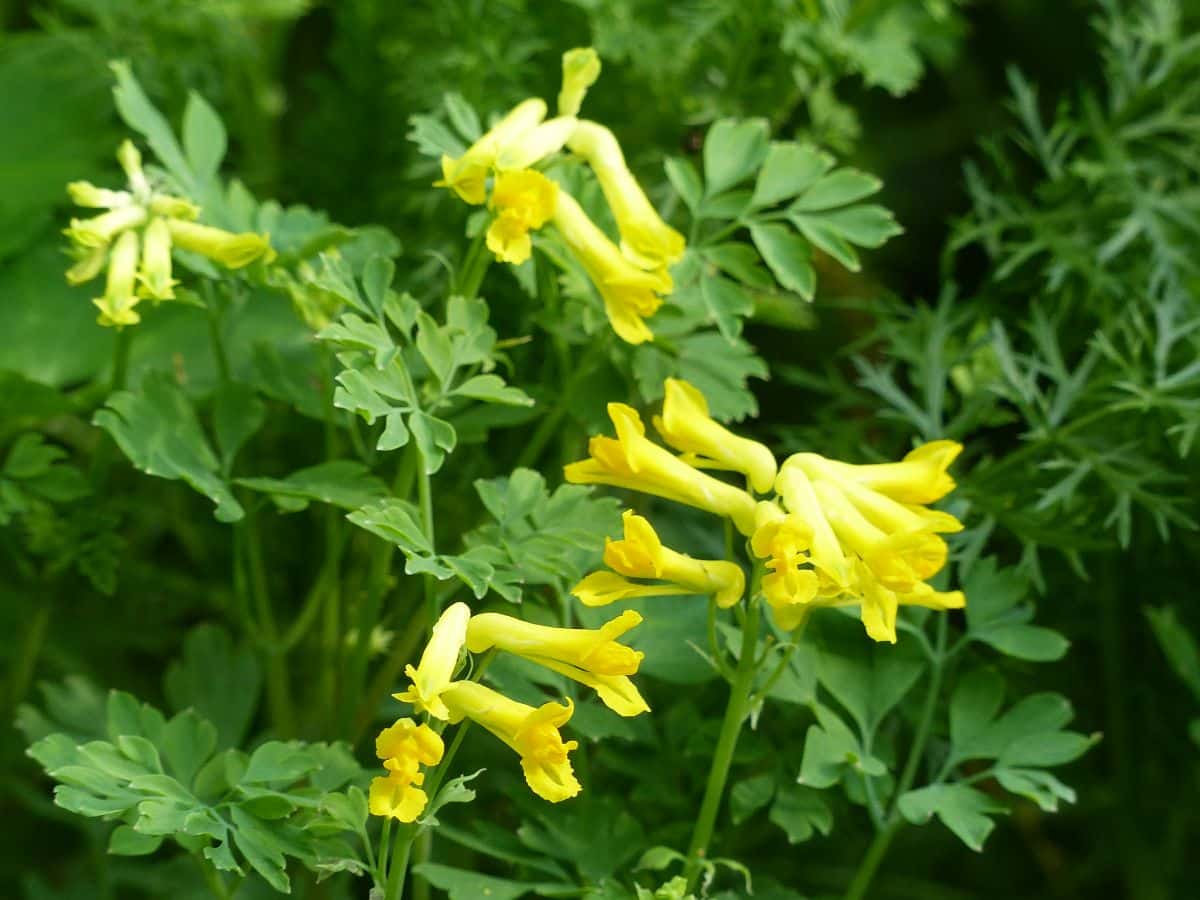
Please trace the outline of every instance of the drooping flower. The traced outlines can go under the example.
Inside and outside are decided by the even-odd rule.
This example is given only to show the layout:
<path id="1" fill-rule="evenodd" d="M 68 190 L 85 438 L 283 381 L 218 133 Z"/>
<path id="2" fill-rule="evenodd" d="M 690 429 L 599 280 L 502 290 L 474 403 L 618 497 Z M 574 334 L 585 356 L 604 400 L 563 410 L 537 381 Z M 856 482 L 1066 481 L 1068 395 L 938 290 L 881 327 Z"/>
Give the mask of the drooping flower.
<path id="1" fill-rule="evenodd" d="M 738 436 L 714 420 L 709 413 L 707 402 L 701 391 L 682 379 L 669 378 L 665 382 L 665 393 L 662 415 L 653 417 L 654 426 L 666 443 L 685 454 L 685 461 L 700 467 L 731 470 L 744 474 L 756 492 L 767 493 L 772 489 L 777 473 L 777 466 L 773 455 L 767 447 L 759 442 Z"/>
<path id="2" fill-rule="evenodd" d="M 523 657 L 595 689 L 603 702 L 620 715 L 633 716 L 648 710 L 648 706 L 628 676 L 636 673 L 643 654 L 619 643 L 616 639 L 643 621 L 635 611 L 627 611 L 597 629 L 552 627 L 534 624 L 501 614 L 487 613 L 474 616 L 468 625 L 466 646 L 473 653 L 483 652 L 494 647 Z"/>
<path id="3" fill-rule="evenodd" d="M 140 284 L 140 290 L 143 295 L 156 300 L 174 299 L 173 287 L 179 283 L 172 278 L 171 245 L 171 236 L 166 220 L 161 217 L 156 217 L 145 230 L 142 249 L 142 263 L 137 277 Z"/>
<path id="4" fill-rule="evenodd" d="M 559 195 L 553 222 L 569 248 L 601 295 L 607 316 L 615 332 L 628 343 L 638 344 L 653 340 L 653 333 L 644 321 L 660 308 L 662 301 L 659 294 L 669 294 L 674 285 L 666 270 L 646 271 L 633 264 L 595 223 L 569 194 L 563 192 Z"/>
<path id="5" fill-rule="evenodd" d="M 519 265 L 529 259 L 533 247 L 529 232 L 540 228 L 553 217 L 559 190 L 555 183 L 539 172 L 527 168 L 515 171 L 501 173 L 496 177 L 490 201 L 496 215 L 486 234 L 487 246 L 499 260 Z"/>
<path id="6" fill-rule="evenodd" d="M 518 753 L 527 783 L 537 795 L 551 802 L 560 802 L 578 794 L 581 788 L 573 773 L 568 754 L 579 745 L 576 741 L 563 741 L 558 729 L 570 719 L 573 713 L 573 706 L 569 700 L 562 704 L 550 702 L 536 708 L 520 703 L 478 683 L 460 681 L 452 683 L 442 694 L 453 724 L 467 718 L 482 726 Z"/>
<path id="7" fill-rule="evenodd" d="M 267 236 L 251 232 L 237 233 L 180 219 L 168 219 L 167 224 L 173 244 L 183 250 L 194 252 L 213 260 L 230 269 L 242 268 L 261 258 L 268 262 L 276 258 Z"/>
<path id="8" fill-rule="evenodd" d="M 695 468 L 646 438 L 644 426 L 636 410 L 622 403 L 609 403 L 608 411 L 617 433 L 617 439 L 600 436 L 592 437 L 589 443 L 590 458 L 566 466 L 564 471 L 567 482 L 583 484 L 606 484 L 647 493 L 712 512 L 731 519 L 739 531 L 746 535 L 753 534 L 756 502 L 751 495 Z"/>
<path id="9" fill-rule="evenodd" d="M 431 631 L 431 635 L 417 667 L 406 666 L 406 675 L 411 681 L 407 690 L 393 695 L 398 700 L 412 704 L 417 710 L 446 721 L 451 716 L 441 696 L 451 682 L 458 664 L 460 654 L 465 644 L 467 628 L 471 615 L 470 607 L 460 602 L 447 607 Z"/>
<path id="10" fill-rule="evenodd" d="M 621 235 L 621 249 L 626 257 L 645 270 L 662 271 L 682 257 L 686 243 L 683 236 L 663 221 L 628 168 L 618 141 L 608 128 L 591 121 L 579 121 L 567 142 L 568 148 L 586 160 L 595 174 L 616 221 Z"/>
<path id="11" fill-rule="evenodd" d="M 421 786 L 425 780 L 419 766 L 435 765 L 442 760 L 444 746 L 440 736 L 425 724 L 418 724 L 408 717 L 399 720 L 380 733 L 376 740 L 376 752 L 390 774 L 372 779 L 368 799 L 368 808 L 372 815 L 394 818 L 406 823 L 414 821 L 427 805 L 428 798 Z"/>
<path id="12" fill-rule="evenodd" d="M 109 258 L 105 294 L 93 301 L 100 311 L 100 324 L 121 327 L 135 324 L 140 321 L 140 316 L 135 310 L 138 300 L 134 289 L 139 255 L 139 241 L 137 232 L 128 230 L 121 233 L 116 241 Z"/>
<path id="13" fill-rule="evenodd" d="M 624 537 L 618 541 L 606 541 L 604 561 L 614 572 L 592 572 L 571 590 L 586 606 L 598 606 L 639 596 L 697 595 L 712 595 L 719 606 L 725 609 L 736 604 L 744 593 L 745 577 L 741 567 L 730 561 L 695 559 L 663 545 L 649 521 L 631 511 L 623 513 Z M 626 580 L 630 578 L 655 579 L 662 583 L 648 585 Z"/>

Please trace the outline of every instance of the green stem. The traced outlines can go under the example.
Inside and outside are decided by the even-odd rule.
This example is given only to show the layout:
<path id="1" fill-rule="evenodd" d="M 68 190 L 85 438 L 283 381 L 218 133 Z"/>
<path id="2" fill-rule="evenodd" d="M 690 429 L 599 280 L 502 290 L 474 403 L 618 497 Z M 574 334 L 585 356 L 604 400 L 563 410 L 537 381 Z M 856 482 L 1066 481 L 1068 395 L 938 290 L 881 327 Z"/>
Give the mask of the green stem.
<path id="1" fill-rule="evenodd" d="M 13 661 L 8 682 L 8 704 L 15 708 L 23 699 L 31 681 L 38 657 L 44 642 L 50 618 L 50 604 L 47 598 L 38 607 L 29 624 L 19 653 Z"/>
<path id="2" fill-rule="evenodd" d="M 474 240 L 469 250 L 462 266 L 455 279 L 455 294 L 470 299 L 477 295 L 483 279 L 492 262 L 492 254 L 486 247 L 484 241 L 486 231 L 481 231 Z"/>
<path id="3" fill-rule="evenodd" d="M 519 457 L 515 466 L 517 468 L 534 466 L 540 458 L 551 438 L 559 429 L 560 424 L 570 408 L 576 392 L 581 384 L 593 373 L 592 369 L 597 357 L 603 353 L 605 346 L 603 341 L 594 341 L 575 366 L 573 372 L 569 375 L 555 404 L 543 417 Z"/>
<path id="4" fill-rule="evenodd" d="M 749 711 L 749 701 L 756 674 L 756 653 L 760 616 L 759 602 L 755 594 L 749 600 L 738 663 L 716 748 L 714 754 L 701 807 L 690 843 L 685 871 L 689 892 L 695 888 L 712 835 L 740 732 Z"/>
<path id="5" fill-rule="evenodd" d="M 253 504 L 248 504 L 241 527 L 245 548 L 242 558 L 248 570 L 244 578 L 258 614 L 258 623 L 261 629 L 261 642 L 266 655 L 268 696 L 274 724 L 279 733 L 286 737 L 294 732 L 294 715 L 290 693 L 290 681 L 286 654 L 280 646 L 278 628 L 271 602 L 256 514 Z"/>
<path id="6" fill-rule="evenodd" d="M 945 663 L 948 632 L 947 616 L 943 614 L 938 616 L 934 651 L 931 657 L 931 672 L 929 685 L 921 715 L 911 748 L 895 792 L 890 815 L 893 822 L 898 818 L 897 805 L 900 797 L 911 788 L 924 753 L 925 746 L 930 734 L 939 696 Z"/>
<path id="7" fill-rule="evenodd" d="M 213 866 L 197 855 L 193 857 L 200 868 L 206 884 L 214 896 L 220 900 L 229 900 L 231 895 L 221 875 Z"/>
<path id="8" fill-rule="evenodd" d="M 231 370 L 221 333 L 222 321 L 222 312 L 219 299 L 211 284 L 206 281 L 202 283 L 202 290 L 208 312 L 208 320 L 210 339 L 220 381 L 224 384 L 231 380 Z"/>
<path id="9" fill-rule="evenodd" d="M 109 393 L 111 394 L 124 389 L 127 378 L 131 344 L 133 333 L 131 329 L 127 327 L 117 328 Z"/>
<path id="10" fill-rule="evenodd" d="M 877 832 L 856 872 L 854 877 L 844 896 L 844 900 L 862 900 L 870 886 L 876 872 L 881 864 L 892 841 L 902 824 L 901 820 L 894 820 Z"/>

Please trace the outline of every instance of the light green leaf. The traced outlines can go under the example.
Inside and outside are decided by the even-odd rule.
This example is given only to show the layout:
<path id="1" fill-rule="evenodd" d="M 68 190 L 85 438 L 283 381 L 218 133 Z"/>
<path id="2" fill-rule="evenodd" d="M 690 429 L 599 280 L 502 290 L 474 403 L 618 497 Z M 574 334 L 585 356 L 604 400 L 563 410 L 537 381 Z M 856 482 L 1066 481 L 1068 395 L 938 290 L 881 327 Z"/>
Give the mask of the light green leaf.
<path id="1" fill-rule="evenodd" d="M 742 319 L 753 311 L 753 300 L 738 284 L 728 279 L 718 276 L 703 279 L 700 286 L 703 303 L 708 312 L 709 321 L 716 324 L 723 337 L 731 342 L 740 335 L 742 328 Z"/>
<path id="2" fill-rule="evenodd" d="M 898 810 L 906 820 L 915 824 L 926 824 L 934 814 L 972 850 L 981 851 L 985 840 L 995 824 L 988 815 L 1006 811 L 996 804 L 985 794 L 962 784 L 939 784 L 904 793 L 898 800 Z"/>
<path id="3" fill-rule="evenodd" d="M 744 779 L 734 784 L 730 792 L 730 813 L 734 825 L 740 824 L 769 803 L 775 792 L 775 777 L 770 774 L 763 774 Z"/>
<path id="4" fill-rule="evenodd" d="M 213 425 L 217 446 L 221 456 L 222 472 L 228 473 L 232 467 L 236 455 L 246 441 L 260 429 L 265 419 L 265 405 L 252 387 L 235 382 L 226 382 L 220 386 L 214 396 Z"/>
<path id="5" fill-rule="evenodd" d="M 813 212 L 829 210 L 848 205 L 876 193 L 882 186 L 882 182 L 876 177 L 854 169 L 839 169 L 826 175 L 819 180 L 792 204 L 789 211 L 802 212 Z"/>
<path id="6" fill-rule="evenodd" d="M 816 274 L 812 264 L 812 249 L 808 242 L 785 226 L 776 224 L 755 224 L 750 227 L 752 240 L 772 272 L 783 287 L 800 295 L 806 300 L 812 300 L 815 294 Z"/>
<path id="7" fill-rule="evenodd" d="M 352 510 L 384 500 L 388 493 L 387 486 L 360 462 L 348 460 L 334 460 L 294 472 L 283 479 L 265 478 L 243 478 L 235 480 L 237 484 L 270 494 L 277 499 L 286 498 L 288 502 L 284 507 L 290 510 L 303 509 L 313 500 Z M 392 413 L 388 418 L 389 425 L 398 414 Z"/>
<path id="8" fill-rule="evenodd" d="M 257 706 L 261 685 L 261 671 L 255 654 L 245 645 L 236 647 L 225 628 L 207 623 L 192 629 L 184 640 L 182 656 L 168 667 L 164 680 L 164 692 L 172 708 L 182 711 L 190 707 L 215 725 L 220 749 L 238 746 L 244 738 Z"/>
<path id="9" fill-rule="evenodd" d="M 801 145 L 789 142 L 772 142 L 756 181 L 753 197 L 753 207 L 760 208 L 769 206 L 802 193 L 808 189 L 833 166 L 833 158 L 810 145 Z"/>
<path id="10" fill-rule="evenodd" d="M 713 196 L 748 178 L 765 158 L 768 148 L 768 126 L 765 120 L 759 119 L 740 121 L 726 119 L 715 122 L 707 133 L 703 150 L 706 195 Z"/>
<path id="11" fill-rule="evenodd" d="M 781 787 L 770 810 L 769 820 L 784 830 L 789 844 L 801 843 L 811 838 L 816 831 L 825 836 L 829 834 L 833 825 L 832 812 L 818 790 L 797 784 L 789 784 Z"/>
<path id="12" fill-rule="evenodd" d="M 695 215 L 699 208 L 703 198 L 704 190 L 703 183 L 691 162 L 685 159 L 675 157 L 671 157 L 665 160 L 664 166 L 667 176 L 675 190 L 691 212 Z"/>
<path id="13" fill-rule="evenodd" d="M 167 120 L 146 96 L 127 62 L 119 61 L 110 64 L 116 79 L 113 95 L 117 110 L 127 125 L 142 135 L 158 159 L 179 184 L 185 194 L 195 195 L 198 188 L 194 175 Z"/>
<path id="14" fill-rule="evenodd" d="M 516 406 L 533 406 L 534 400 L 518 387 L 506 385 L 503 379 L 494 374 L 484 374 L 474 376 L 456 387 L 451 393 L 496 404 Z"/>
<path id="15" fill-rule="evenodd" d="M 143 834 L 138 832 L 128 825 L 120 825 L 111 833 L 108 848 L 108 854 L 123 856 L 140 856 L 152 854 L 162 845 L 163 835 Z"/>
<path id="16" fill-rule="evenodd" d="M 182 130 L 183 146 L 187 160 L 199 186 L 215 178 L 226 152 L 227 138 L 224 126 L 218 114 L 200 94 L 191 91 L 184 113 Z"/>

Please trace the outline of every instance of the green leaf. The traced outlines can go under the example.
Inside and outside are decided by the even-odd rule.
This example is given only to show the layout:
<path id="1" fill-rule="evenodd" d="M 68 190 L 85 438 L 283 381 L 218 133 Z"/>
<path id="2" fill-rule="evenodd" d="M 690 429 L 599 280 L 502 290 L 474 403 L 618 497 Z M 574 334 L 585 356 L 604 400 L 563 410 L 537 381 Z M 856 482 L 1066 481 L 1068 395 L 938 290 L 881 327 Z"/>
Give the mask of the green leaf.
<path id="1" fill-rule="evenodd" d="M 435 379 L 444 387 L 448 384 L 455 365 L 453 345 L 448 331 L 443 329 L 432 317 L 425 313 L 420 313 L 417 318 L 417 332 L 415 344 L 422 358 L 424 359 Z"/>
<path id="2" fill-rule="evenodd" d="M 814 788 L 823 789 L 838 783 L 849 771 L 872 776 L 884 775 L 887 770 L 880 760 L 865 753 L 858 738 L 840 718 L 826 707 L 818 706 L 816 712 L 819 724 L 810 726 L 805 739 L 798 783 Z"/>
<path id="3" fill-rule="evenodd" d="M 224 523 L 241 520 L 244 511 L 219 473 L 219 464 L 200 426 L 190 401 L 180 388 L 166 374 L 154 373 L 143 379 L 140 393 L 123 391 L 110 396 L 106 407 L 95 414 L 93 422 L 109 432 L 124 453 L 136 467 L 151 475 L 174 480 L 181 479 L 214 501 L 216 518 Z"/>
<path id="4" fill-rule="evenodd" d="M 1145 613 L 1151 625 L 1155 637 L 1167 658 L 1168 662 L 1173 670 L 1198 700 L 1200 700 L 1200 650 L 1195 639 L 1180 622 L 1174 608 L 1170 607 L 1146 609 Z"/>
<path id="5" fill-rule="evenodd" d="M 435 814 L 450 803 L 469 804 L 476 798 L 476 791 L 466 786 L 486 770 L 480 769 L 471 774 L 456 777 L 443 784 L 436 795 L 430 802 L 419 822 L 424 827 L 433 827 L 439 824 Z"/>
<path id="6" fill-rule="evenodd" d="M 750 177 L 765 157 L 768 149 L 768 126 L 765 120 L 757 119 L 741 121 L 726 119 L 715 122 L 707 133 L 703 149 L 703 157 L 707 196 L 713 196 Z"/>
<path id="7" fill-rule="evenodd" d="M 215 725 L 220 748 L 239 746 L 246 734 L 258 704 L 261 687 L 261 673 L 256 656 L 248 646 L 235 646 L 227 631 L 219 626 L 208 624 L 191 629 L 184 641 L 182 656 L 168 667 L 164 681 L 164 692 L 172 708 L 182 711 L 190 707 Z"/>
<path id="8" fill-rule="evenodd" d="M 785 226 L 776 224 L 753 224 L 750 228 L 752 240 L 779 283 L 785 288 L 798 294 L 806 300 L 812 300 L 815 294 L 816 274 L 812 264 L 812 250 L 808 242 Z"/>
<path id="9" fill-rule="evenodd" d="M 808 189 L 833 166 L 833 158 L 812 146 L 785 142 L 772 142 L 756 181 L 753 197 L 753 207 L 760 208 L 769 206 L 802 193 Z"/>
<path id="10" fill-rule="evenodd" d="M 990 669 L 979 669 L 966 676 L 958 683 L 951 698 L 949 714 L 950 737 L 954 746 L 968 746 L 982 736 L 1000 710 L 1004 695 L 1004 680 L 998 673 Z"/>
<path id="11" fill-rule="evenodd" d="M 829 834 L 833 825 L 832 812 L 819 791 L 812 788 L 794 784 L 781 786 L 770 811 L 769 820 L 784 830 L 789 844 L 801 843 L 811 838 L 816 831 L 825 836 Z"/>
<path id="12" fill-rule="evenodd" d="M 730 812 L 732 821 L 736 825 L 740 824 L 769 803 L 775 792 L 775 777 L 770 774 L 763 774 L 744 779 L 734 784 L 730 792 Z"/>
<path id="13" fill-rule="evenodd" d="M 221 456 L 222 471 L 228 473 L 231 469 L 236 455 L 245 442 L 261 428 L 265 418 L 265 405 L 252 387 L 235 382 L 225 382 L 217 391 L 214 397 L 213 424 L 217 446 Z"/>
<path id="14" fill-rule="evenodd" d="M 535 401 L 519 388 L 506 385 L 503 379 L 494 374 L 475 375 L 453 389 L 452 394 L 504 405 L 519 406 L 532 406 Z"/>
<path id="15" fill-rule="evenodd" d="M 413 872 L 425 879 L 435 887 L 447 892 L 448 900 L 479 900 L 483 898 L 490 900 L 515 900 L 532 892 L 577 890 L 577 886 L 572 883 L 521 882 L 484 875 L 435 863 L 426 862 L 413 866 Z"/>
<path id="16" fill-rule="evenodd" d="M 431 415 L 421 410 L 414 410 L 408 418 L 407 425 L 420 451 L 421 460 L 425 473 L 431 475 L 436 473 L 441 468 L 446 454 L 453 451 L 457 443 L 457 435 L 453 426 L 444 420 Z"/>
<path id="17" fill-rule="evenodd" d="M 419 514 L 414 505 L 406 501 L 391 498 L 359 509 L 347 516 L 348 520 L 385 540 L 397 545 L 407 556 L 430 556 L 434 549 L 418 522 Z"/>
<path id="18" fill-rule="evenodd" d="M 116 78 L 113 95 L 117 110 L 127 125 L 142 135 L 158 159 L 179 184 L 185 195 L 197 194 L 196 180 L 167 120 L 146 96 L 127 62 L 121 61 L 109 64 Z"/>
<path id="19" fill-rule="evenodd" d="M 163 835 L 141 834 L 128 825 L 120 825 L 111 834 L 107 850 L 109 854 L 121 856 L 141 856 L 153 853 L 162 845 Z"/>
<path id="20" fill-rule="evenodd" d="M 743 243 L 730 242 L 701 248 L 700 252 L 706 261 L 738 281 L 749 286 L 767 289 L 773 285 L 773 279 L 761 265 L 759 257 L 753 248 Z"/>
<path id="21" fill-rule="evenodd" d="M 803 212 L 812 212 L 829 210 L 848 205 L 878 192 L 883 183 L 876 177 L 854 169 L 839 169 L 824 176 L 803 193 L 790 207 L 790 211 Z"/>
<path id="22" fill-rule="evenodd" d="M 898 800 L 898 810 L 906 820 L 915 824 L 926 824 L 934 814 L 972 850 L 981 851 L 985 840 L 995 824 L 988 815 L 1006 811 L 995 803 L 985 794 L 962 784 L 933 785 L 903 794 Z"/>
<path id="23" fill-rule="evenodd" d="M 290 893 L 290 880 L 286 872 L 286 862 L 282 845 L 262 822 L 240 807 L 235 805 L 230 811 L 235 827 L 233 834 L 234 843 L 251 867 L 263 877 L 272 888 L 283 893 Z"/>
<path id="24" fill-rule="evenodd" d="M 964 590 L 970 598 L 967 611 L 968 638 L 987 644 L 1011 656 L 1034 661 L 1051 661 L 1061 658 L 1070 646 L 1068 641 L 1052 630 L 1028 624 L 1034 613 L 1032 605 L 1021 602 L 1031 593 L 1027 577 L 1015 568 L 1000 569 L 993 557 L 977 561 L 965 579 Z"/>
<path id="25" fill-rule="evenodd" d="M 704 187 L 699 175 L 690 161 L 676 157 L 668 157 L 663 164 L 668 178 L 675 190 L 694 216 L 697 212 L 704 196 Z"/>
<path id="26" fill-rule="evenodd" d="M 313 771 L 319 764 L 301 742 L 268 741 L 257 748 L 250 757 L 247 767 L 241 778 L 242 784 L 268 783 L 294 781 Z"/>
<path id="27" fill-rule="evenodd" d="M 708 312 L 708 320 L 716 324 L 719 330 L 726 340 L 731 342 L 740 335 L 742 328 L 742 319 L 753 311 L 753 301 L 738 284 L 720 276 L 704 278 L 701 282 L 700 288 L 704 305 Z"/>
<path id="28" fill-rule="evenodd" d="M 395 266 L 391 259 L 383 255 L 374 255 L 368 259 L 363 268 L 362 279 L 363 290 L 375 313 L 377 319 L 382 321 L 390 286 L 394 278 Z"/>
<path id="29" fill-rule="evenodd" d="M 227 150 L 227 138 L 224 126 L 219 116 L 203 97 L 195 92 L 190 92 L 184 113 L 182 130 L 183 146 L 187 161 L 199 185 L 215 178 Z"/>
<path id="30" fill-rule="evenodd" d="M 313 500 L 347 509 L 354 510 L 386 499 L 389 490 L 383 481 L 371 474 L 368 468 L 360 462 L 348 460 L 334 460 L 294 472 L 282 479 L 266 478 L 239 478 L 236 483 L 254 490 L 271 494 L 281 506 L 289 510 L 303 509 Z"/>

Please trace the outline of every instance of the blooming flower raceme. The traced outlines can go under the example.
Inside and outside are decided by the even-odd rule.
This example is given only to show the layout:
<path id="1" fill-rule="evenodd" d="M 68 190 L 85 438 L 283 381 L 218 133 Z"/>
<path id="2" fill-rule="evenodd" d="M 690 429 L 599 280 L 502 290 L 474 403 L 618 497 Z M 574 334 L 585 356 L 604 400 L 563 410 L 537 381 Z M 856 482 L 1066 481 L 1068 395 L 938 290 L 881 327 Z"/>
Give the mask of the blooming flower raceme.
<path id="1" fill-rule="evenodd" d="M 471 616 L 470 608 L 463 602 L 450 605 L 435 624 L 417 667 L 406 666 L 406 675 L 412 680 L 407 690 L 393 695 L 398 700 L 412 704 L 417 709 L 439 719 L 448 720 L 451 715 L 440 696 L 449 685 L 458 666 L 459 657 L 466 641 L 467 626 Z"/>
<path id="2" fill-rule="evenodd" d="M 616 638 L 638 625 L 643 620 L 635 611 L 626 611 L 598 629 L 550 627 L 526 622 L 506 615 L 487 613 L 474 616 L 468 624 L 466 646 L 471 653 L 479 653 L 495 648 L 516 654 L 595 689 L 603 703 L 622 716 L 634 716 L 649 710 L 648 706 L 628 676 L 636 673 L 643 654 L 617 642 Z"/>
<path id="3" fill-rule="evenodd" d="M 725 609 L 736 604 L 744 594 L 745 578 L 741 567 L 732 562 L 695 559 L 664 546 L 649 521 L 631 511 L 623 513 L 624 539 L 617 541 L 606 541 L 604 560 L 613 572 L 600 571 L 589 574 L 570 591 L 586 606 L 601 606 L 621 600 L 647 596 L 692 595 L 712 595 L 719 606 Z M 627 580 L 631 578 L 656 579 L 658 583 L 646 584 Z"/>
<path id="4" fill-rule="evenodd" d="M 567 753 L 579 746 L 576 741 L 563 741 L 558 729 L 569 720 L 573 712 L 573 706 L 569 700 L 564 705 L 550 702 L 536 708 L 515 701 L 485 686 L 472 682 L 459 681 L 451 684 L 441 694 L 453 724 L 467 718 L 482 726 L 518 753 L 528 785 L 539 796 L 551 802 L 560 802 L 578 794 L 581 788 L 573 773 Z"/>
<path id="5" fill-rule="evenodd" d="M 104 296 L 93 301 L 100 310 L 100 324 L 120 327 L 138 323 L 141 317 L 134 307 L 143 299 L 166 300 L 175 298 L 173 287 L 179 283 L 172 277 L 172 248 L 196 252 L 228 268 L 240 268 L 262 258 L 268 262 L 275 257 L 267 236 L 251 233 L 236 234 L 194 222 L 201 210 L 187 199 L 157 191 L 143 170 L 140 154 L 130 141 L 123 142 L 116 155 L 127 177 L 127 190 L 108 190 L 83 181 L 69 183 L 68 192 L 76 205 L 107 211 L 88 219 L 73 219 L 64 233 L 70 238 L 77 261 L 65 274 L 71 285 L 89 282 L 108 267 L 107 285 Z"/>
<path id="6" fill-rule="evenodd" d="M 444 746 L 440 736 L 425 724 L 419 725 L 409 718 L 402 718 L 380 733 L 376 740 L 376 751 L 388 772 L 387 776 L 374 778 L 371 783 L 368 799 L 370 813 L 377 816 L 395 818 L 402 822 L 413 822 L 424 809 L 428 801 L 427 795 L 420 787 L 425 780 L 419 766 L 435 765 L 441 761 L 444 751 Z"/>
<path id="7" fill-rule="evenodd" d="M 592 437 L 589 443 L 590 458 L 566 466 L 564 471 L 567 482 L 583 484 L 606 484 L 651 494 L 728 517 L 743 534 L 750 535 L 754 529 L 756 502 L 750 494 L 701 471 L 646 438 L 644 426 L 636 410 L 622 403 L 609 403 L 608 411 L 617 433 L 617 439 L 600 436 Z"/>

